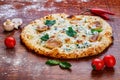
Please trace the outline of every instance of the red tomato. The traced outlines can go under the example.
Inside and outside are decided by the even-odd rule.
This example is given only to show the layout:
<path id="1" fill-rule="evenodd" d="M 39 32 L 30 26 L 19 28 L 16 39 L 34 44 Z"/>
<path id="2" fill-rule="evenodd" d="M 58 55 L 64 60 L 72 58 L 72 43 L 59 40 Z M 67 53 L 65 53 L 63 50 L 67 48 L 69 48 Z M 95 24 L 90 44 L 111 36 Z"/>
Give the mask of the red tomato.
<path id="1" fill-rule="evenodd" d="M 112 67 L 116 64 L 116 60 L 114 56 L 112 55 L 106 55 L 106 57 L 105 55 L 103 59 L 106 66 L 107 67 Z"/>
<path id="2" fill-rule="evenodd" d="M 95 70 L 102 70 L 104 67 L 104 61 L 101 59 L 95 58 L 97 59 L 92 60 L 92 68 Z"/>
<path id="3" fill-rule="evenodd" d="M 4 42 L 7 48 L 14 48 L 15 44 L 16 44 L 16 42 L 15 38 L 11 37 L 6 37 L 8 38 L 5 38 Z"/>

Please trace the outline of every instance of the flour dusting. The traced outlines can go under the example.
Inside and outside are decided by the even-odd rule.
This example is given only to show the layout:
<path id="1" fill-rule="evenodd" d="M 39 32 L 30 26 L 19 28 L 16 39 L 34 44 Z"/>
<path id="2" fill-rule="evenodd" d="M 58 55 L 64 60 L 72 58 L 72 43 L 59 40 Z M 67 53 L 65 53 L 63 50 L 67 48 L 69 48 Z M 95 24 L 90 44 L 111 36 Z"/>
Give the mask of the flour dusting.
<path id="1" fill-rule="evenodd" d="M 0 18 L 8 18 L 13 16 L 17 14 L 17 12 L 12 5 L 6 4 L 4 5 L 0 5 Z"/>
<path id="2" fill-rule="evenodd" d="M 80 0 L 83 2 L 88 2 L 90 0 Z"/>
<path id="3" fill-rule="evenodd" d="M 46 8 L 41 4 L 34 4 L 32 5 L 26 6 L 23 10 L 24 13 L 30 10 L 45 11 L 53 11 L 57 8 L 53 7 Z"/>
<path id="4" fill-rule="evenodd" d="M 62 2 L 64 0 L 55 0 L 55 2 Z"/>
<path id="5" fill-rule="evenodd" d="M 2 56 L 2 60 L 6 63 L 8 64 L 12 63 L 12 59 L 7 57 L 8 56 L 4 56 L 3 58 Z"/>
<path id="6" fill-rule="evenodd" d="M 15 66 L 19 66 L 22 62 L 22 59 L 17 59 L 13 61 L 13 65 Z"/>

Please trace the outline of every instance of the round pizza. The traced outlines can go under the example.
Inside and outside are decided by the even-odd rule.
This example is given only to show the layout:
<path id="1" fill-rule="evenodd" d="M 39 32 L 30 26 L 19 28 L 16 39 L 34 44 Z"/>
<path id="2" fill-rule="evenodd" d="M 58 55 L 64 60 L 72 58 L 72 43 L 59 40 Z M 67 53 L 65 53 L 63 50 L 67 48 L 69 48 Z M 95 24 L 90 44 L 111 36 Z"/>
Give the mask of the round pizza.
<path id="1" fill-rule="evenodd" d="M 51 14 L 42 18 L 34 20 L 31 23 L 24 27 L 21 33 L 21 39 L 27 48 L 35 52 L 36 53 L 46 56 L 54 58 L 65 59 L 73 59 L 90 56 L 99 54 L 101 53 L 113 42 L 112 37 L 112 29 L 111 27 L 106 21 L 99 17 L 95 16 L 77 15 L 69 15 L 62 13 L 60 14 Z"/>

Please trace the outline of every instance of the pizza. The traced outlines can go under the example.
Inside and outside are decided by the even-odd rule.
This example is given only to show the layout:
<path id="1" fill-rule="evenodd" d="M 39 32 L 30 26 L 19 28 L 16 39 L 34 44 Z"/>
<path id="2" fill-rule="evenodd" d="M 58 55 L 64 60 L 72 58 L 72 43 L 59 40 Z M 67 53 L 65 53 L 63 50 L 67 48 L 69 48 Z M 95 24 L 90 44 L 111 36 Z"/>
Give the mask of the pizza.
<path id="1" fill-rule="evenodd" d="M 106 21 L 101 18 L 96 16 L 78 15 L 70 15 L 62 13 L 58 13 L 54 14 L 51 14 L 39 19 L 37 19 L 31 22 L 26 26 L 22 29 L 22 31 L 20 35 L 22 41 L 28 49 L 32 50 L 33 51 L 38 54 L 54 58 L 65 59 L 74 59 L 79 58 L 86 57 L 99 54 L 103 52 L 106 48 L 108 48 L 113 41 L 112 36 L 112 28 Z"/>

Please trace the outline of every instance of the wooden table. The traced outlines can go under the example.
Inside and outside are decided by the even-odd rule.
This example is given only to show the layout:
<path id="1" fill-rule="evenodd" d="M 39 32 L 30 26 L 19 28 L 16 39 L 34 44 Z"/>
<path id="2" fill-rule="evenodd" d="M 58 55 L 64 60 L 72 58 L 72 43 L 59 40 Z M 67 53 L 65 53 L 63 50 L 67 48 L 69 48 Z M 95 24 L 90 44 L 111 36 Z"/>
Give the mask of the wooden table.
<path id="1" fill-rule="evenodd" d="M 53 0 L 31 0 L 33 1 L 25 0 L 27 1 L 21 0 L 1 0 L 0 3 L 0 80 L 120 80 L 120 51 L 120 1 L 118 0 L 65 0 L 61 1 Z M 74 60 L 60 60 L 63 61 L 67 61 L 71 63 L 72 65 L 71 70 L 64 70 L 60 68 L 58 67 L 60 66 L 52 66 L 52 67 L 45 64 L 45 63 L 49 58 L 43 56 L 37 55 L 33 52 L 32 52 L 25 48 L 25 46 L 21 43 L 20 36 L 21 29 L 31 21 L 37 18 L 39 18 L 52 13 L 64 13 L 62 12 L 69 14 L 80 14 L 84 11 L 89 8 L 93 8 L 93 7 L 105 9 L 109 11 L 113 12 L 116 14 L 113 16 L 108 16 L 112 19 L 107 21 L 111 26 L 112 26 L 113 30 L 114 43 L 106 50 L 101 54 L 96 56 Z M 104 70 L 100 71 L 93 71 L 91 65 L 91 60 L 95 58 L 103 58 L 106 54 L 111 54 L 115 56 L 117 61 L 117 62 L 114 68 L 109 68 L 111 69 L 105 68 Z M 22 18 L 24 22 L 20 29 L 12 31 L 13 32 L 4 32 L 2 25 L 5 20 L 14 18 L 17 17 Z M 4 38 L 11 35 L 15 37 L 17 43 L 14 49 L 7 49 L 4 44 Z M 87 15 L 94 15 L 88 12 L 83 14 Z"/>

